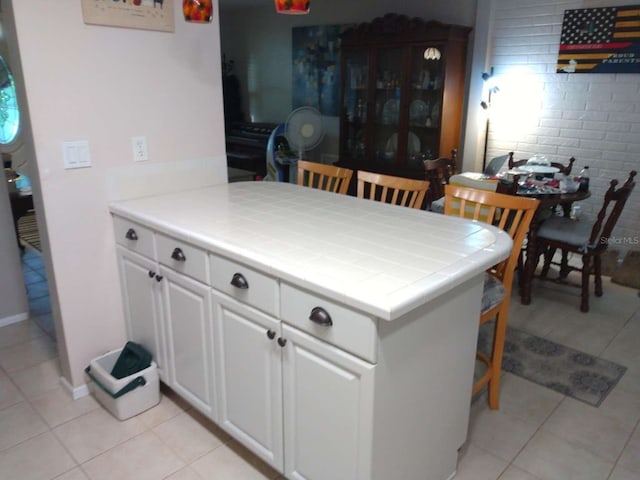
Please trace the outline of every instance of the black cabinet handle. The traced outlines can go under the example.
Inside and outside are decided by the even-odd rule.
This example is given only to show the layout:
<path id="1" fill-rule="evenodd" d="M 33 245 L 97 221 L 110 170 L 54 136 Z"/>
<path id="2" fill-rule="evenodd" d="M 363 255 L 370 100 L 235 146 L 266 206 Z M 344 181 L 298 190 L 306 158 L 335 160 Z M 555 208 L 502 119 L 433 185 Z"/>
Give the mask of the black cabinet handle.
<path id="1" fill-rule="evenodd" d="M 156 273 L 152 271 L 149 271 L 148 274 L 150 278 L 154 278 L 156 275 Z"/>
<path id="2" fill-rule="evenodd" d="M 155 278 L 157 282 L 158 282 L 162 281 L 163 277 L 164 276 L 158 275 L 156 275 Z"/>
<path id="3" fill-rule="evenodd" d="M 273 339 L 275 338 L 276 332 L 270 329 L 267 332 L 267 337 L 272 340 Z"/>
<path id="4" fill-rule="evenodd" d="M 248 289 L 249 285 L 245 277 L 240 273 L 235 273 L 232 278 L 232 279 L 230 283 L 235 287 L 241 289 Z"/>
<path id="5" fill-rule="evenodd" d="M 284 347 L 286 345 L 287 341 L 287 340 L 281 337 L 279 337 L 277 341 L 277 342 L 280 347 Z"/>
<path id="6" fill-rule="evenodd" d="M 327 311 L 321 307 L 314 307 L 311 311 L 309 318 L 313 322 L 322 326 L 332 326 L 333 323 L 331 317 Z"/>
<path id="7" fill-rule="evenodd" d="M 134 229 L 130 228 L 129 228 L 125 235 L 125 237 L 126 239 L 135 241 L 139 239 L 138 238 L 137 234 Z"/>
<path id="8" fill-rule="evenodd" d="M 180 248 L 176 247 L 173 251 L 171 255 L 171 258 L 177 261 L 183 262 L 186 261 L 186 257 L 183 252 Z"/>

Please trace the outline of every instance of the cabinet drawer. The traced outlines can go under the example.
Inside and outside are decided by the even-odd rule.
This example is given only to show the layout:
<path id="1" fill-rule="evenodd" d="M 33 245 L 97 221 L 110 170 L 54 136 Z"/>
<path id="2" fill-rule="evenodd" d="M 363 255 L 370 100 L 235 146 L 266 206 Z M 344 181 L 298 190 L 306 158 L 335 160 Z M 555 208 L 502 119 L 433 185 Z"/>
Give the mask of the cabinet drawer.
<path id="1" fill-rule="evenodd" d="M 211 254 L 212 287 L 246 304 L 250 305 L 276 317 L 279 315 L 279 285 L 276 279 L 253 269 L 223 257 Z M 247 288 L 241 288 L 243 278 Z"/>
<path id="2" fill-rule="evenodd" d="M 185 242 L 163 234 L 157 234 L 156 237 L 158 257 L 158 261 L 162 264 L 169 267 L 174 270 L 204 283 L 209 284 L 209 269 L 207 259 L 207 252 L 200 248 Z"/>
<path id="3" fill-rule="evenodd" d="M 281 317 L 283 321 L 329 343 L 339 347 L 373 363 L 377 362 L 377 320 L 345 306 L 284 283 L 281 287 Z M 318 307 L 322 308 L 331 319 L 331 325 L 322 325 L 311 320 L 312 311 Z"/>
<path id="4" fill-rule="evenodd" d="M 152 230 L 148 228 L 136 223 L 118 216 L 113 216 L 114 226 L 114 230 L 116 242 L 130 250 L 156 260 L 156 253 L 154 237 Z"/>

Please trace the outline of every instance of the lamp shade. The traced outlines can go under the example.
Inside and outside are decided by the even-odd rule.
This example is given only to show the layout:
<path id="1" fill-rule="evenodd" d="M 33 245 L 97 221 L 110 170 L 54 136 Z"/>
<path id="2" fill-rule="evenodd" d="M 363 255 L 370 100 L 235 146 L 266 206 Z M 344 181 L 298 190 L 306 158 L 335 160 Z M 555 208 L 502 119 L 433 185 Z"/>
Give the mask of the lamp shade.
<path id="1" fill-rule="evenodd" d="M 207 23 L 212 21 L 213 13 L 213 7 L 212 0 L 183 0 L 183 11 L 184 17 L 187 22 L 198 23 Z"/>
<path id="2" fill-rule="evenodd" d="M 424 59 L 429 60 L 440 60 L 441 56 L 441 54 L 440 50 L 434 47 L 429 47 L 425 49 L 424 54 Z"/>
<path id="3" fill-rule="evenodd" d="M 274 0 L 276 12 L 282 14 L 308 14 L 310 10 L 310 0 Z"/>

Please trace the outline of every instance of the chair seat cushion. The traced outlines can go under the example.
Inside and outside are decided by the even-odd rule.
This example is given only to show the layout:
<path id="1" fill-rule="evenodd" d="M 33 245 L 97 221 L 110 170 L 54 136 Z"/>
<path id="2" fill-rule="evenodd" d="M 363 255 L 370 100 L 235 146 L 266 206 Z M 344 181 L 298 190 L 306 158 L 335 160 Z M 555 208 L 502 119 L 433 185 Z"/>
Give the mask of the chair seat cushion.
<path id="1" fill-rule="evenodd" d="M 493 275 L 487 272 L 485 272 L 481 311 L 482 315 L 483 314 L 500 304 L 506 296 L 506 289 L 502 281 Z"/>
<path id="2" fill-rule="evenodd" d="M 439 213 L 444 213 L 445 196 L 431 202 L 431 204 L 430 208 L 432 212 Z"/>
<path id="3" fill-rule="evenodd" d="M 541 224 L 537 234 L 538 238 L 542 238 L 565 243 L 576 247 L 582 250 L 586 250 L 589 246 L 589 238 L 591 234 L 592 227 L 589 223 L 571 220 L 570 218 L 554 216 Z"/>

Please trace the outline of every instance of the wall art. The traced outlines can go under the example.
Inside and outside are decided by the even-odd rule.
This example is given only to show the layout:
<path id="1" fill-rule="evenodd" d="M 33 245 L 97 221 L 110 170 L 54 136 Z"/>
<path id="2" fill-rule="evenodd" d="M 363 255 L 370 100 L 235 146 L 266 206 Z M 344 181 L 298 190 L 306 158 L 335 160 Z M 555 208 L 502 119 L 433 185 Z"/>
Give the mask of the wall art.
<path id="1" fill-rule="evenodd" d="M 557 73 L 640 73 L 640 5 L 627 6 L 565 10 L 563 20 L 557 66 Z"/>
<path id="2" fill-rule="evenodd" d="M 339 108 L 340 62 L 340 34 L 353 25 L 348 25 L 331 25 L 296 27 L 292 28 L 292 109 L 304 106 L 310 106 L 319 110 L 325 116 L 338 116 Z"/>
<path id="3" fill-rule="evenodd" d="M 173 0 L 81 0 L 83 19 L 86 24 L 100 25 L 170 32 L 174 32 L 174 15 Z"/>

